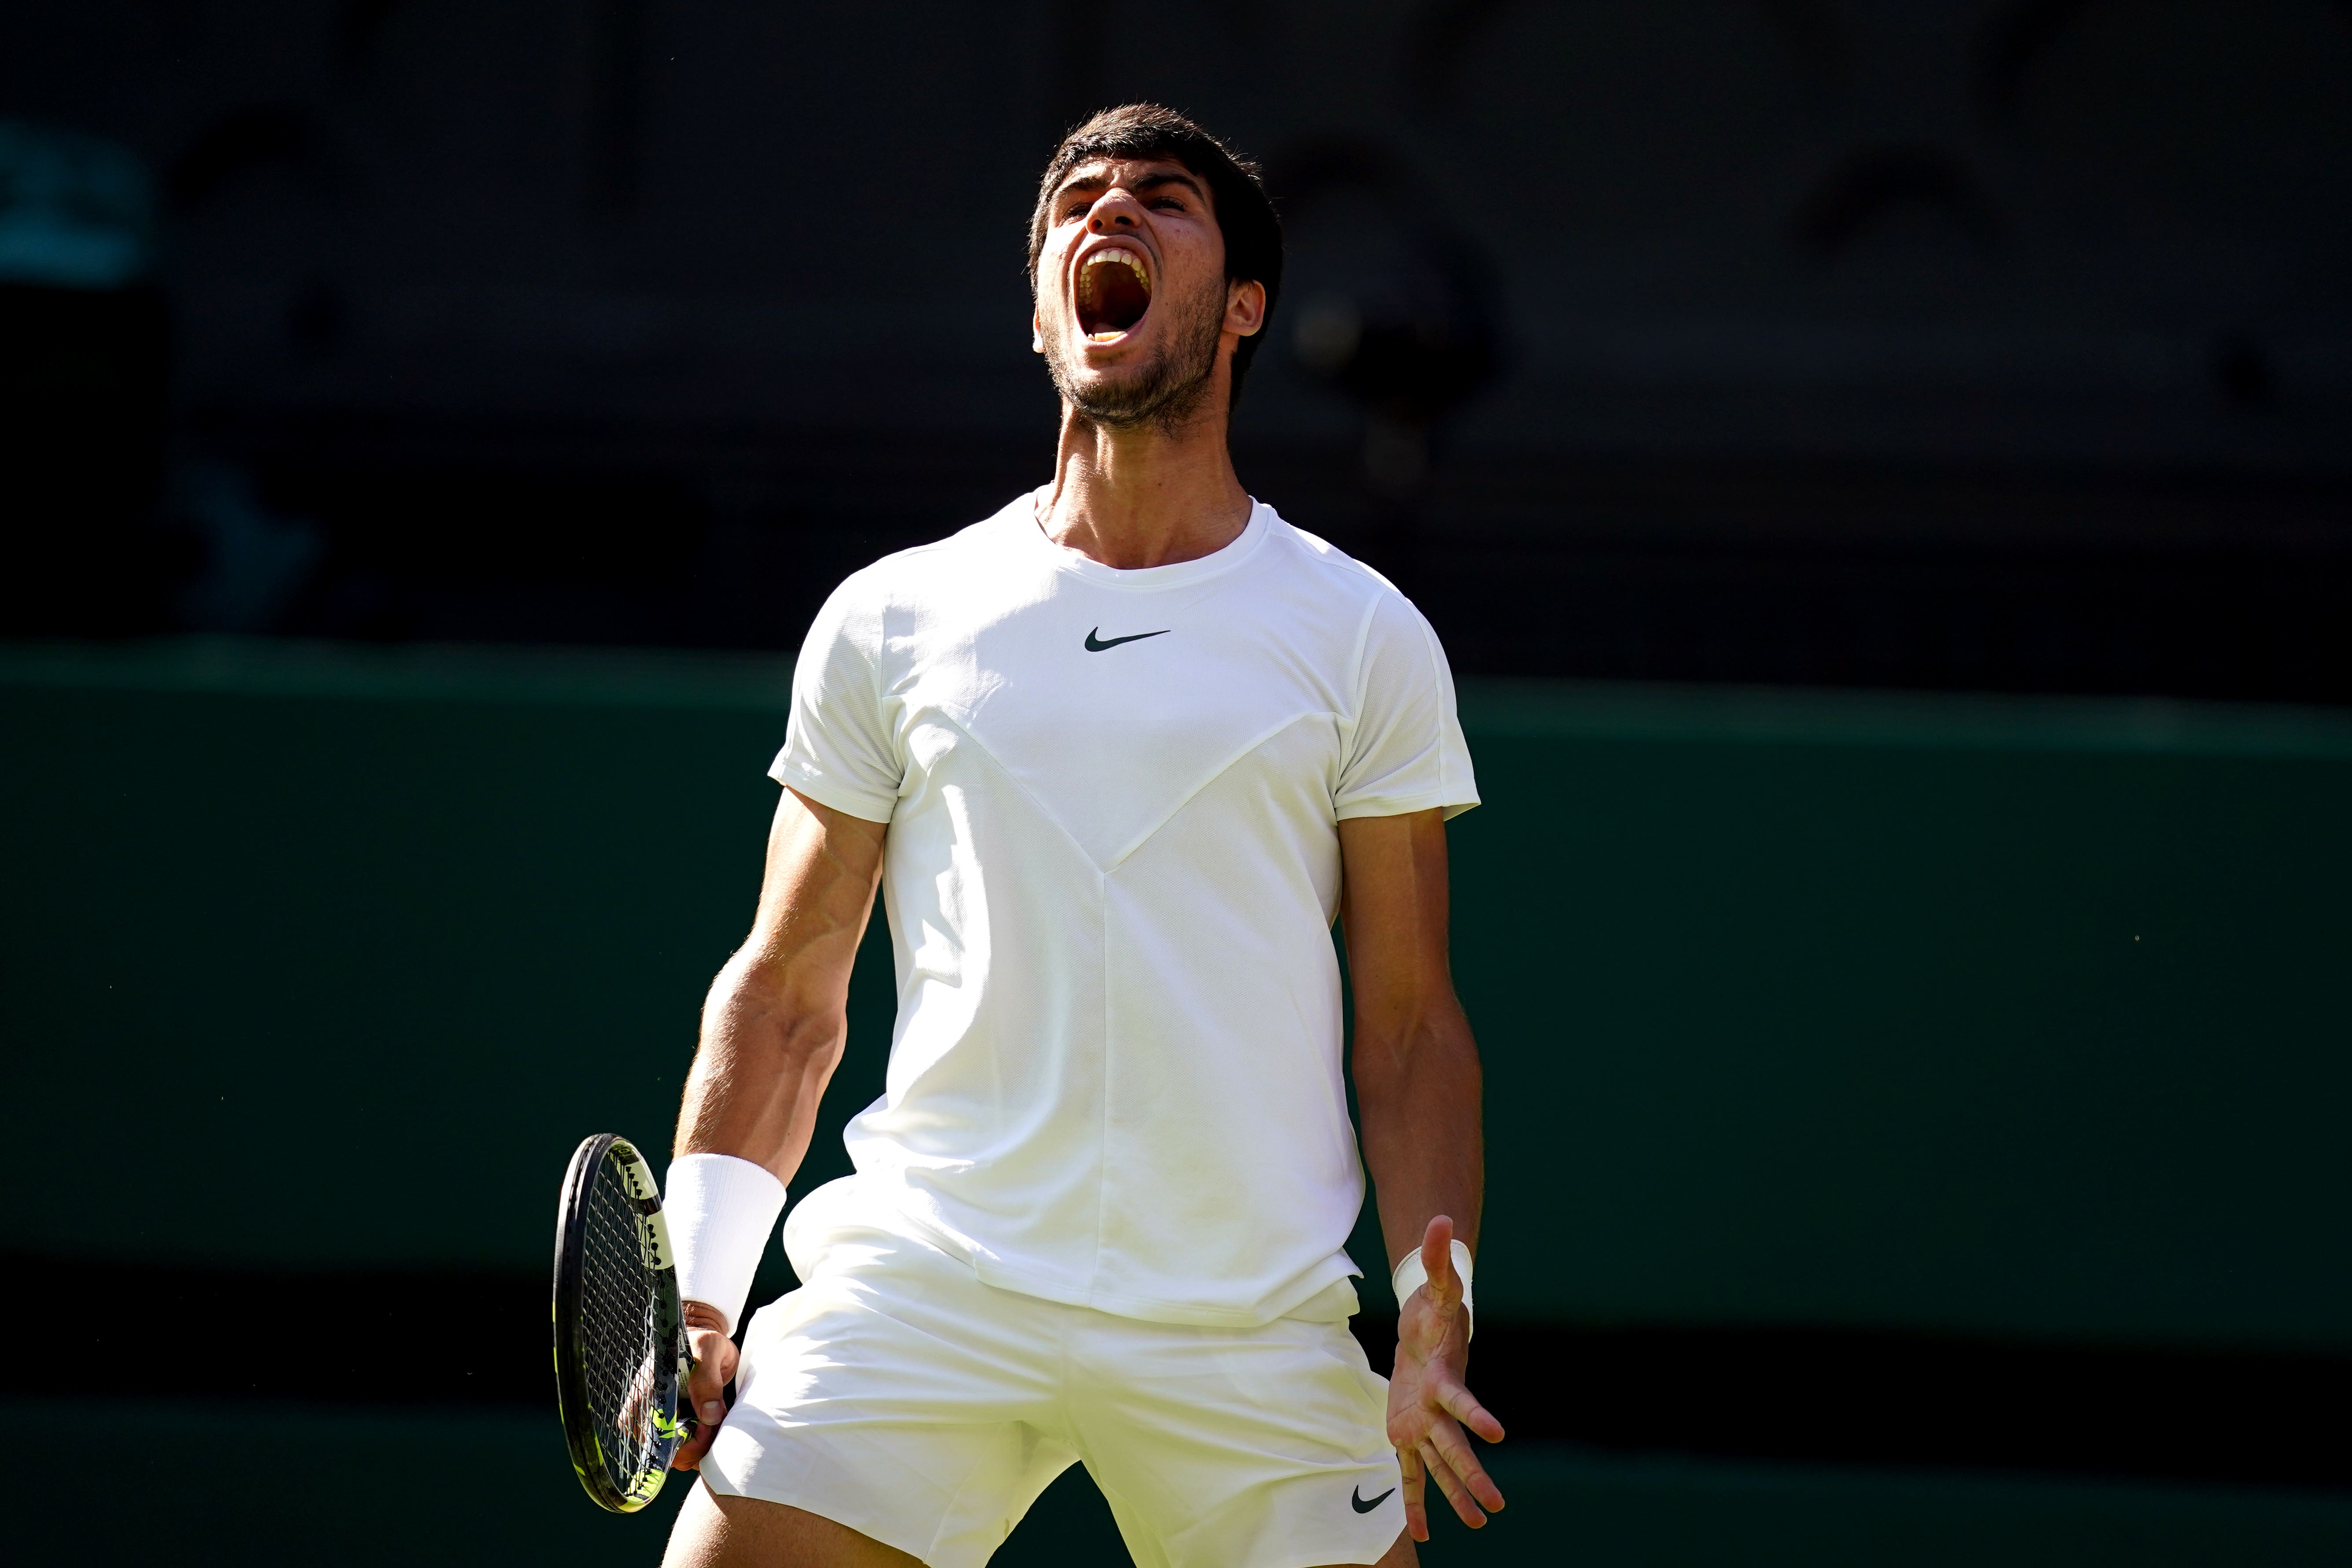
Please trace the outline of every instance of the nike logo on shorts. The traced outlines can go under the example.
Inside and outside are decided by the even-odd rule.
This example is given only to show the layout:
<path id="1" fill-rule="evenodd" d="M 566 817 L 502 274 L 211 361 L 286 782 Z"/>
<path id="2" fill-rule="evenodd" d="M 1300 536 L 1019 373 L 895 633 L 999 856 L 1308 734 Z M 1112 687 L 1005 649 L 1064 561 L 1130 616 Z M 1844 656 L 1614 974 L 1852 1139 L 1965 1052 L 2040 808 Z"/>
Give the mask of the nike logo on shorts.
<path id="1" fill-rule="evenodd" d="M 1396 1489 L 1392 1487 L 1369 1500 L 1360 1498 L 1360 1488 L 1351 1488 L 1351 1504 L 1355 1511 L 1360 1514 L 1369 1513 L 1393 1494 Z"/>

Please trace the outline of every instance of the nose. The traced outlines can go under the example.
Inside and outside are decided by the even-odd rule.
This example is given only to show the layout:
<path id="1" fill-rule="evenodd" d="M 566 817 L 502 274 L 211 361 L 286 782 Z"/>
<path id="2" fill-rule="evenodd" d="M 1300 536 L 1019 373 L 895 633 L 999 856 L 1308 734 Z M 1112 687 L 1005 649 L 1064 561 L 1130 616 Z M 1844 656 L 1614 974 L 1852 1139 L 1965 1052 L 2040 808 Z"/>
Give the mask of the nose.
<path id="1" fill-rule="evenodd" d="M 1138 229 L 1140 226 L 1143 211 L 1134 195 L 1123 187 L 1113 187 L 1097 198 L 1089 209 L 1087 226 L 1089 232 L 1097 235 Z"/>

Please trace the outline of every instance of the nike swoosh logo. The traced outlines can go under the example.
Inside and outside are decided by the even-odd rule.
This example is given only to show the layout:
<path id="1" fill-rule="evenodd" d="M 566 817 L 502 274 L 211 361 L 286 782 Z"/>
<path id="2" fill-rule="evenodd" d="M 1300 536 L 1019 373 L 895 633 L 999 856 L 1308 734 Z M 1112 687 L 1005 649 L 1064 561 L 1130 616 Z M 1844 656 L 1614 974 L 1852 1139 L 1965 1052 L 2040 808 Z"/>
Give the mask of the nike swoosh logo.
<path id="1" fill-rule="evenodd" d="M 1098 636 L 1099 630 L 1098 626 L 1089 632 L 1085 640 L 1084 646 L 1088 652 L 1101 652 L 1126 643 L 1168 634 L 1171 628 L 1152 632 L 1118 637 L 1108 639 L 1100 639 Z"/>
<path id="2" fill-rule="evenodd" d="M 1369 1513 L 1396 1491 L 1394 1487 L 1368 1500 L 1361 1499 L 1359 1489 L 1351 1489 L 1351 1504 L 1355 1511 L 1360 1514 Z"/>

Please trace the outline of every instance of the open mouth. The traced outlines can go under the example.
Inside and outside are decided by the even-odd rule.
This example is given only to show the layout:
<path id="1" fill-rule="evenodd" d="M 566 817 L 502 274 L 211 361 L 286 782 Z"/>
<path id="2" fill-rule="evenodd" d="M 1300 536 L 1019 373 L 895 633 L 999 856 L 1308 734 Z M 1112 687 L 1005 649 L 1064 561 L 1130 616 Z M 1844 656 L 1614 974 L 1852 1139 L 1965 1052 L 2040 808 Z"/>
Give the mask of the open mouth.
<path id="1" fill-rule="evenodd" d="M 1076 310 L 1081 329 L 1091 342 L 1108 342 L 1126 332 L 1144 316 L 1150 303 L 1151 285 L 1141 257 L 1124 247 L 1113 247 L 1093 252 L 1081 262 L 1076 281 Z"/>

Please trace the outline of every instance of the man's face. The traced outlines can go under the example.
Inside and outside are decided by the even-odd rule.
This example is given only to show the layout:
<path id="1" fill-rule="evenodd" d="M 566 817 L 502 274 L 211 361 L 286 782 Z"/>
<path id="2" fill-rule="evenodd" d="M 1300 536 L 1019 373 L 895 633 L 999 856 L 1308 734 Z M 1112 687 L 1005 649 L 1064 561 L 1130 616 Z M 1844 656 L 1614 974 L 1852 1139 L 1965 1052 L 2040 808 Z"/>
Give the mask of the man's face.
<path id="1" fill-rule="evenodd" d="M 1254 332 L 1262 319 L 1264 290 L 1255 283 L 1228 284 L 1224 275 L 1224 248 L 1205 182 L 1177 163 L 1164 160 L 1095 160 L 1077 164 L 1055 190 L 1037 267 L 1034 346 L 1045 355 L 1059 393 L 1082 415 L 1108 426 L 1133 426 L 1155 420 L 1172 428 L 1196 409 L 1208 390 L 1223 334 Z"/>

